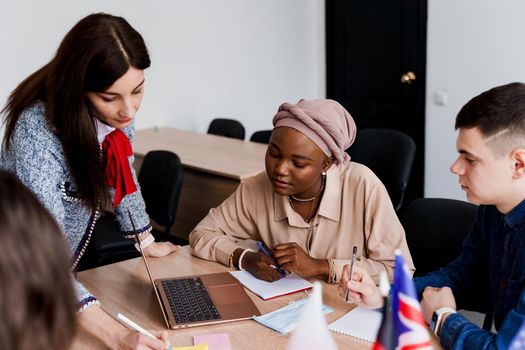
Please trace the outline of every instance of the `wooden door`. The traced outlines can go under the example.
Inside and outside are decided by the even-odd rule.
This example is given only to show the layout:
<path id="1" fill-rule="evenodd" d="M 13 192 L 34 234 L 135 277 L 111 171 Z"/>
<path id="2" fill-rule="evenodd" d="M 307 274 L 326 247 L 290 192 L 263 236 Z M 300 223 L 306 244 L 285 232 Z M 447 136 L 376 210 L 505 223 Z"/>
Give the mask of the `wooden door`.
<path id="1" fill-rule="evenodd" d="M 416 156 L 405 200 L 405 204 L 412 199 L 423 196 L 424 166 L 426 34 L 427 0 L 326 0 L 327 86 L 327 97 L 339 101 L 353 116 L 359 129 L 372 127 L 389 128 L 399 130 L 408 134 L 415 140 L 417 148 Z"/>

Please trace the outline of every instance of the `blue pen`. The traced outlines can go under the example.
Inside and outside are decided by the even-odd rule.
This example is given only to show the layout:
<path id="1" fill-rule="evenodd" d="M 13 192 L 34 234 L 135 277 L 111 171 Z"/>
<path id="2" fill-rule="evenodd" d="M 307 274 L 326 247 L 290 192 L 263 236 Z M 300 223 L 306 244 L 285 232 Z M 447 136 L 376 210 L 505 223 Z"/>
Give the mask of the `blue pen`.
<path id="1" fill-rule="evenodd" d="M 267 256 L 273 258 L 274 260 L 274 257 L 266 250 L 261 242 L 256 242 L 257 245 L 261 252 Z M 281 277 L 285 277 L 286 275 L 286 273 L 282 267 L 283 266 L 281 266 L 277 264 L 276 267 Z"/>

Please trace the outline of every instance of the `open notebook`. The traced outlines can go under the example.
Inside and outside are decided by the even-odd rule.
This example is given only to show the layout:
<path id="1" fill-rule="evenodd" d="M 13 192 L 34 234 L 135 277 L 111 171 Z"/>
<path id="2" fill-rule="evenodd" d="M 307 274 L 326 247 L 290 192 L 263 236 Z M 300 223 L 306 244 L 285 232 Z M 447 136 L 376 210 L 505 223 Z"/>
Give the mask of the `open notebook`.
<path id="1" fill-rule="evenodd" d="M 380 310 L 369 309 L 362 307 L 357 307 L 352 310 L 340 318 L 329 325 L 328 329 L 335 332 L 354 337 L 370 342 L 374 342 L 380 326 L 382 317 Z"/>

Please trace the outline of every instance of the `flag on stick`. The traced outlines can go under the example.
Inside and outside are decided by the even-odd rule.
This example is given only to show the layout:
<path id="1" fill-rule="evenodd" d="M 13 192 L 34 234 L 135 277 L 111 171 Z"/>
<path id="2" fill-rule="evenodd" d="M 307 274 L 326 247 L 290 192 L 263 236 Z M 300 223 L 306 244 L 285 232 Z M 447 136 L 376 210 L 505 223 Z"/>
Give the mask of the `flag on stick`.
<path id="1" fill-rule="evenodd" d="M 432 345 L 427 326 L 423 318 L 414 283 L 409 275 L 408 270 L 400 251 L 396 251 L 392 304 L 394 323 L 397 339 L 397 346 L 399 350 L 413 350 L 432 349 Z"/>

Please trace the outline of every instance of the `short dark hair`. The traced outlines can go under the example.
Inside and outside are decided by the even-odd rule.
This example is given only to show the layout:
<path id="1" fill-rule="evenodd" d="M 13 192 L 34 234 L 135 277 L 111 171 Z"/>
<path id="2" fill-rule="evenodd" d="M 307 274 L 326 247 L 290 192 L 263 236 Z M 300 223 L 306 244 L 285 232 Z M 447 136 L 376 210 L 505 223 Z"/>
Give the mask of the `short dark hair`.
<path id="1" fill-rule="evenodd" d="M 525 146 L 525 84 L 517 82 L 512 83 L 492 88 L 471 99 L 468 103 L 463 106 L 456 117 L 455 129 L 464 128 L 478 128 L 482 135 L 487 138 L 494 136 L 493 148 L 497 153 L 506 152 L 508 147 Z"/>
<path id="2" fill-rule="evenodd" d="M 38 349 L 68 349 L 75 332 L 75 315 L 78 305 L 72 284 L 70 252 L 58 225 L 32 192 L 23 185 L 13 174 L 0 170 L 0 341 L 0 349 L 17 349 L 21 350 Z"/>

